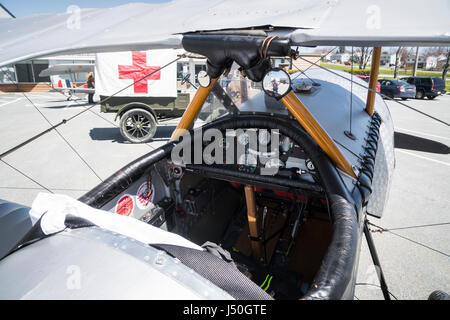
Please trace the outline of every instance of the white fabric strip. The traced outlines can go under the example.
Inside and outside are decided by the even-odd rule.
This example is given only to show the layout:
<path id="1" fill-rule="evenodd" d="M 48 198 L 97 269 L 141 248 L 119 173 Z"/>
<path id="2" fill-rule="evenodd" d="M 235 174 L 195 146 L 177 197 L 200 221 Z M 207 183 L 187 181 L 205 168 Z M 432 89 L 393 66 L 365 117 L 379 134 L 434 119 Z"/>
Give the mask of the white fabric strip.
<path id="1" fill-rule="evenodd" d="M 178 235 L 147 224 L 134 218 L 124 216 L 93 208 L 77 200 L 70 198 L 69 196 L 57 194 L 39 193 L 33 203 L 30 212 L 31 217 L 37 220 L 42 217 L 41 224 L 42 231 L 47 235 L 62 231 L 66 228 L 64 222 L 67 215 L 71 215 L 85 219 L 100 227 L 126 236 L 147 244 L 166 244 L 182 246 L 200 250 L 204 250 L 201 247 Z"/>

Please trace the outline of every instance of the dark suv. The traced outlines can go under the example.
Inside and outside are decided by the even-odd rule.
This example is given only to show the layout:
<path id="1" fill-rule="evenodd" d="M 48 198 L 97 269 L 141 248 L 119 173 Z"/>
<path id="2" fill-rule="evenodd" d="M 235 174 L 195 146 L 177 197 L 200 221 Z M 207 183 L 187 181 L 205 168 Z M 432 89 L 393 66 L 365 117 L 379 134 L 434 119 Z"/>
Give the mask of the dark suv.
<path id="1" fill-rule="evenodd" d="M 433 99 L 437 96 L 441 94 L 445 94 L 445 83 L 443 79 L 438 77 L 405 77 L 400 79 L 410 84 L 414 84 L 416 87 L 416 93 L 415 98 L 419 99 L 423 99 L 425 96 L 429 99 Z"/>

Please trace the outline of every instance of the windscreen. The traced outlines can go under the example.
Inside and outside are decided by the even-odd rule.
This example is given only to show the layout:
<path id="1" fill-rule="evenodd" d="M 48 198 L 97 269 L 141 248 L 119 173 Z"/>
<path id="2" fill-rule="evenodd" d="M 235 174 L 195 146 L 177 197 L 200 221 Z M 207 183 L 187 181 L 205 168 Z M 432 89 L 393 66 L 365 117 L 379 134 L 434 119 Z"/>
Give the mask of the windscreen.
<path id="1" fill-rule="evenodd" d="M 230 71 L 227 75 L 222 75 L 216 85 L 221 87 L 232 101 L 234 105 L 238 108 L 250 99 L 263 92 L 262 86 L 260 82 L 258 83 L 254 82 L 243 76 L 239 70 L 237 65 L 234 63 Z M 202 108 L 195 122 L 195 127 L 208 123 L 226 114 L 228 111 L 223 102 L 216 95 L 212 90 Z"/>

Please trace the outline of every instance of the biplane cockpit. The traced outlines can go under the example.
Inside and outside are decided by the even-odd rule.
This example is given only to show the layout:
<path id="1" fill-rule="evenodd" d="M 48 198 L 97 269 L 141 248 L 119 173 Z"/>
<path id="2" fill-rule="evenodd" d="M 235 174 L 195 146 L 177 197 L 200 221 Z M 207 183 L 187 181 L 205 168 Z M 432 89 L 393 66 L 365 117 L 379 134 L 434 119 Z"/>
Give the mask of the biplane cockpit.
<path id="1" fill-rule="evenodd" d="M 9 248 L 0 262 L 0 296 L 21 297 L 29 291 L 39 297 L 95 297 L 102 294 L 108 297 L 231 299 L 353 299 L 362 237 L 366 235 L 375 265 L 379 266 L 367 227 L 366 215 L 381 216 L 386 202 L 395 161 L 393 147 L 393 124 L 387 105 L 376 91 L 376 84 L 381 46 L 399 42 L 413 45 L 424 41 L 429 45 L 450 43 L 448 34 L 438 33 L 424 36 L 422 32 L 403 27 L 393 35 L 386 33 L 391 25 L 389 12 L 382 28 L 378 24 L 376 8 L 365 2 L 359 13 L 376 15 L 366 23 L 358 20 L 361 30 L 344 21 L 340 30 L 334 30 L 353 3 L 321 1 L 314 5 L 304 2 L 294 4 L 286 0 L 282 13 L 274 11 L 279 4 L 263 1 L 267 11 L 238 10 L 238 1 L 219 2 L 206 8 L 196 0 L 182 14 L 191 13 L 201 19 L 161 20 L 164 15 L 178 17 L 183 10 L 175 10 L 177 2 L 149 9 L 150 20 L 139 17 L 143 4 L 129 5 L 134 18 L 123 22 L 142 26 L 142 41 L 130 40 L 135 28 L 113 29 L 118 41 L 112 42 L 110 29 L 101 30 L 98 43 L 90 43 L 80 31 L 81 42 L 76 50 L 99 51 L 151 48 L 180 48 L 207 58 L 207 70 L 197 73 L 199 86 L 168 142 L 123 167 L 77 200 L 59 195 L 39 195 L 31 211 L 39 221 Z M 337 45 L 341 44 L 374 46 L 369 84 L 343 71 L 329 71 L 316 64 L 292 74 L 274 65 L 274 58 L 301 59 L 297 46 Z M 33 260 L 50 252 L 58 258 L 59 267 L 75 259 L 91 275 L 81 291 L 69 291 L 61 286 L 49 293 L 35 289 L 37 283 L 43 288 L 60 276 L 57 271 L 42 275 L 29 264 L 21 265 L 13 284 L 2 275 L 13 271 L 19 261 Z M 122 19 L 122 10 L 104 12 L 111 24 L 114 13 Z M 385 297 L 389 297 L 382 272 L 380 280 Z M 254 9 L 261 3 L 250 2 L 241 6 Z M 3 293 L 2 287 L 13 287 L 12 293 Z M 14 59 L 5 54 L 4 64 Z M 137 130 L 146 124 L 137 120 Z M 227 27 L 233 14 L 236 21 Z M 104 262 L 99 270 L 98 257 Z M 101 286 L 111 288 L 106 294 Z M 37 279 L 29 283 L 21 279 Z M 298 20 L 302 13 L 306 20 Z"/>

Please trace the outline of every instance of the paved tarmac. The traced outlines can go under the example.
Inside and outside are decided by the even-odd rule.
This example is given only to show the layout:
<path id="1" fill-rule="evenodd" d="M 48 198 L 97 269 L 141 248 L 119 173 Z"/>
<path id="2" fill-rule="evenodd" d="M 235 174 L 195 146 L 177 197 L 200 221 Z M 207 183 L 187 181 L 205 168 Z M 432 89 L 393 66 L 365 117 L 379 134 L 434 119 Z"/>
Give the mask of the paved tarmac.
<path id="1" fill-rule="evenodd" d="M 382 219 L 369 218 L 372 223 L 389 231 L 372 233 L 390 291 L 397 299 L 426 299 L 432 291 L 438 289 L 450 292 L 450 127 L 389 100 L 389 105 L 395 126 L 396 158 L 396 167 L 387 206 Z M 154 141 L 148 144 L 131 144 L 122 139 L 114 114 L 101 113 L 98 105 L 62 126 L 15 152 L 3 158 L 4 162 L 0 162 L 0 198 L 30 206 L 37 194 L 46 188 L 56 193 L 62 193 L 77 198 L 132 160 L 165 143 L 176 125 L 176 120 L 164 121 L 159 125 Z M 50 127 L 43 114 L 53 125 L 86 109 L 86 101 L 68 102 L 60 93 L 26 93 L 27 97 L 36 105 L 37 110 L 22 93 L 0 94 L 0 153 L 1 153 Z M 383 299 L 365 240 L 363 241 L 355 295 L 357 299 Z M 409 100 L 404 103 L 450 124 L 450 94 L 431 100 Z M 379 228 L 370 227 L 374 232 Z"/>

